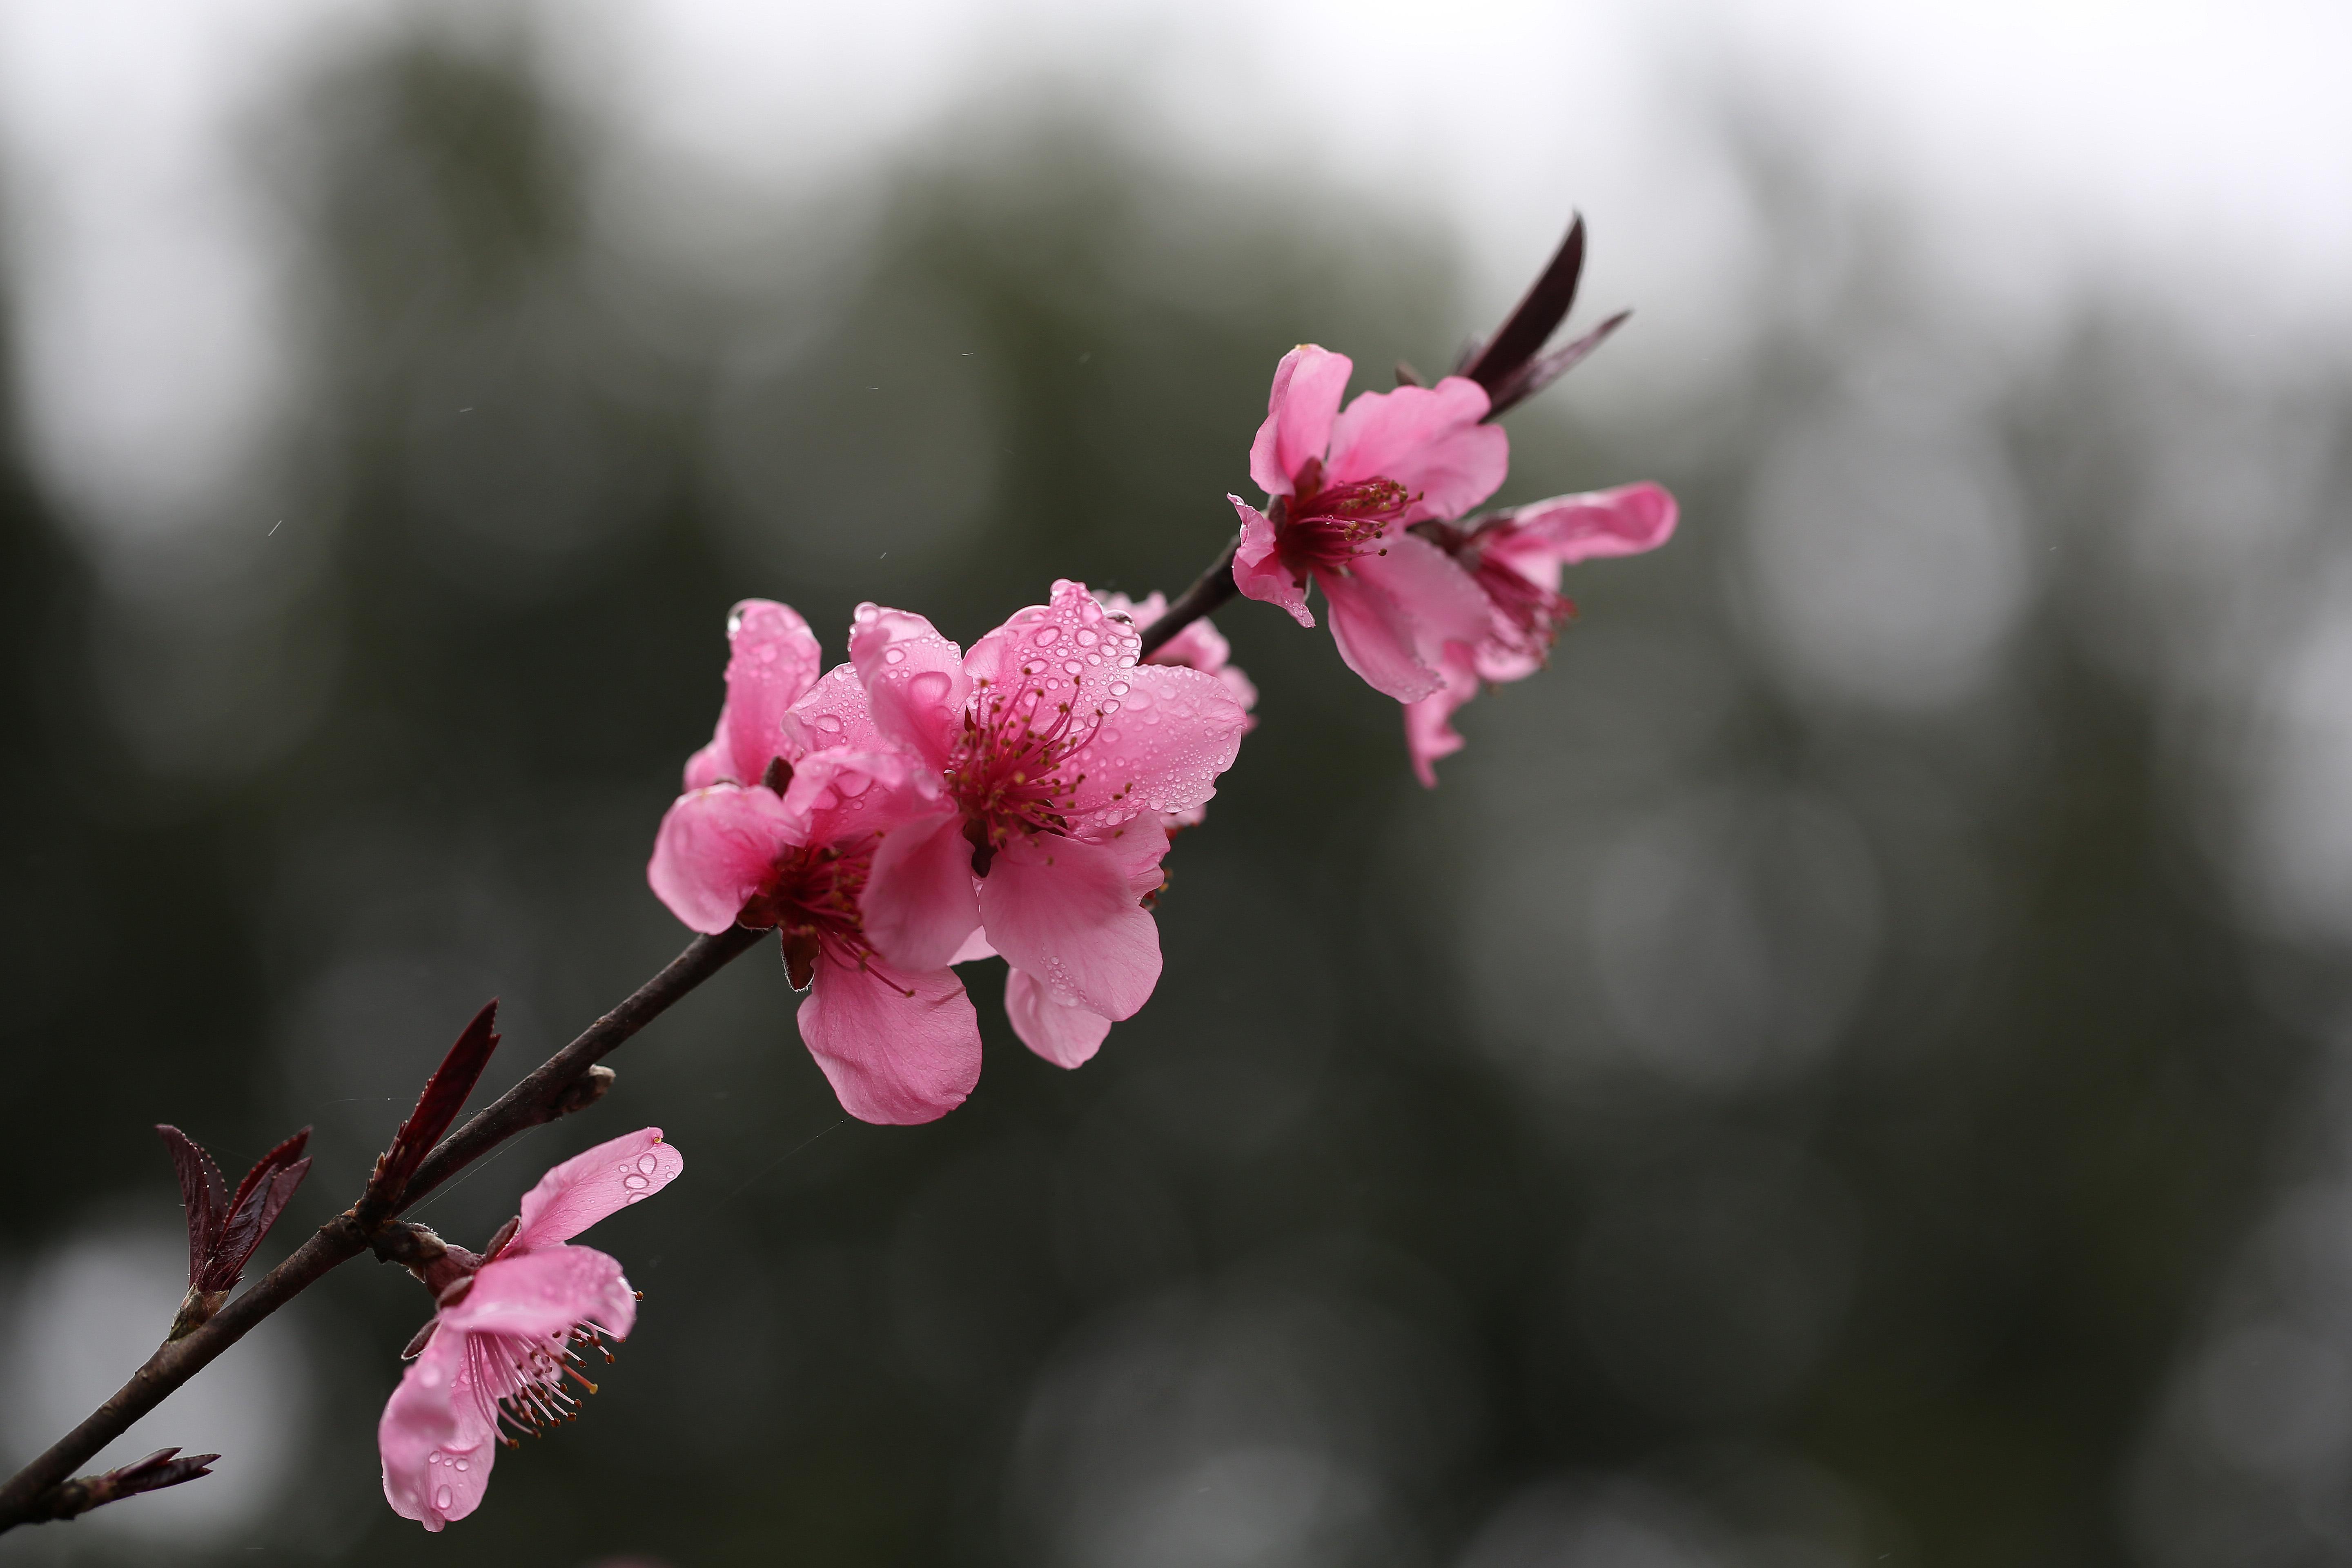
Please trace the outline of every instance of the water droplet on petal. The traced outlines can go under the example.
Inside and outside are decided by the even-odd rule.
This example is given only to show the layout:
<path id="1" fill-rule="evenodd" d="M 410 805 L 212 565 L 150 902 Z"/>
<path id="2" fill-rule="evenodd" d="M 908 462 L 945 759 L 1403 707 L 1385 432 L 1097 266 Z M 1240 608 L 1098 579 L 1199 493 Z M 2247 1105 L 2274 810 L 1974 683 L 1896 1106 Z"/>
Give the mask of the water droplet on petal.
<path id="1" fill-rule="evenodd" d="M 469 1462 L 462 1458 L 455 1461 L 455 1467 L 458 1471 L 463 1472 L 469 1470 Z"/>
<path id="2" fill-rule="evenodd" d="M 1110 693 L 1115 697 L 1124 697 L 1128 692 L 1129 689 L 1129 683 L 1122 681 L 1115 681 L 1109 688 Z"/>
<path id="3" fill-rule="evenodd" d="M 902 647 L 895 645 L 886 648 L 884 657 L 887 662 L 893 665 L 903 663 L 906 657 L 906 650 Z"/>
<path id="4" fill-rule="evenodd" d="M 1059 628 L 1050 625 L 1040 628 L 1034 637 L 1034 643 L 1041 647 L 1050 646 L 1058 639 L 1060 633 Z"/>
<path id="5" fill-rule="evenodd" d="M 874 781 L 871 776 L 862 772 L 844 772 L 837 777 L 835 784 L 841 795 L 852 799 L 861 796 L 871 787 Z M 640 1163 L 642 1169 L 653 1157 L 647 1154 Z"/>
<path id="6" fill-rule="evenodd" d="M 451 1488 L 446 1485 L 437 1489 L 435 1495 L 435 1505 L 436 1509 L 446 1510 L 452 1505 L 454 1494 Z"/>
<path id="7" fill-rule="evenodd" d="M 830 713 L 817 715 L 814 721 L 815 728 L 828 734 L 836 734 L 842 732 L 844 726 L 843 721 L 837 716 Z"/>
<path id="8" fill-rule="evenodd" d="M 646 1192 L 635 1192 L 627 1194 L 626 1201 L 631 1205 L 641 1201 L 651 1194 Z"/>
<path id="9" fill-rule="evenodd" d="M 647 1177 L 633 1173 L 625 1178 L 625 1187 L 635 1191 L 642 1191 L 649 1185 Z"/>
<path id="10" fill-rule="evenodd" d="M 1099 640 L 1097 635 L 1090 629 L 1081 629 L 1076 635 L 1076 639 L 1082 647 L 1091 647 Z"/>

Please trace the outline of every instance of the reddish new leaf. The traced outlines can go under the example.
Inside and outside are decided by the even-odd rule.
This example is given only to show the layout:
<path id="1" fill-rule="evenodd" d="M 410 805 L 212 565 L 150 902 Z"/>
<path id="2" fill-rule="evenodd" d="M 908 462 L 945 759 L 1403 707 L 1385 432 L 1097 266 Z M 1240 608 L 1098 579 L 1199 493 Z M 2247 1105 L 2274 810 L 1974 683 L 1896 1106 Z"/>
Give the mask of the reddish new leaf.
<path id="1" fill-rule="evenodd" d="M 227 1190 L 216 1164 L 202 1148 L 175 1126 L 159 1123 L 156 1129 L 169 1150 L 182 1190 L 189 1240 L 189 1283 L 193 1289 L 203 1274 L 221 1219 L 227 1208 Z"/>
<path id="2" fill-rule="evenodd" d="M 1579 214 L 1553 258 L 1493 337 L 1465 358 L 1458 373 L 1484 387 L 1491 395 L 1534 359 L 1567 316 L 1574 301 L 1584 256 L 1585 233 L 1583 221 Z"/>
<path id="3" fill-rule="evenodd" d="M 410 1177 L 455 1120 L 478 1082 L 500 1038 L 494 1028 L 498 1001 L 494 998 L 478 1012 L 458 1037 L 425 1085 L 410 1117 L 401 1125 L 389 1150 L 381 1156 L 362 1202 L 365 1208 L 380 1215 L 395 1205 Z"/>
<path id="4" fill-rule="evenodd" d="M 1532 361 L 1490 390 L 1491 406 L 1486 417 L 1491 420 L 1550 384 L 1589 355 L 1631 317 L 1631 310 L 1616 313 L 1588 332 L 1562 347 Z"/>
<path id="5" fill-rule="evenodd" d="M 200 1289 L 223 1291 L 234 1288 L 250 1257 L 269 1230 L 310 1168 L 310 1159 L 301 1156 L 311 1129 L 306 1127 L 265 1154 L 247 1174 L 230 1202 Z"/>

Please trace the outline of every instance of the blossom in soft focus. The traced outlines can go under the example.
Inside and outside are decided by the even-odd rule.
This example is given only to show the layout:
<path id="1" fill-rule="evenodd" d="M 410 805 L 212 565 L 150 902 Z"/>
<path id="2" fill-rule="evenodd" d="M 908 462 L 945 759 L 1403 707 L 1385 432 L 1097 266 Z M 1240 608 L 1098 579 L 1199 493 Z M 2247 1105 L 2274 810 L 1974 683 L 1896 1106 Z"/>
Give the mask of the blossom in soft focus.
<path id="1" fill-rule="evenodd" d="M 1108 1022 L 1131 1016 L 1151 994 L 1161 964 L 1156 924 L 1142 901 L 1160 886 L 1168 818 L 1202 805 L 1234 759 L 1247 718 L 1226 682 L 1195 668 L 1139 663 L 1135 628 L 1108 613 L 1081 583 L 1056 581 L 1049 604 L 1022 609 L 964 653 L 918 615 L 866 604 L 857 609 L 850 654 L 874 729 L 909 750 L 955 806 L 952 818 L 895 834 L 877 856 L 865 894 L 867 930 L 884 958 L 912 970 L 967 957 L 976 931 L 1055 1006 L 1086 1016 L 1071 1026 L 1056 1013 L 1052 1029 L 1023 1025 L 1024 1010 L 1007 1000 L 1024 1040 L 1047 1058 L 1071 1066 L 1091 1055 Z M 831 720 L 850 733 L 862 718 L 826 678 L 788 723 L 813 729 Z"/>
<path id="2" fill-rule="evenodd" d="M 1231 662 L 1230 644 L 1206 616 L 1192 621 L 1143 659 L 1143 663 L 1190 668 L 1215 676 L 1224 685 L 1246 715 L 1250 715 L 1258 700 L 1258 690 L 1243 669 Z M 1108 591 L 1097 595 L 1106 609 L 1115 616 L 1125 616 L 1139 630 L 1147 628 L 1167 613 L 1167 600 L 1156 590 L 1138 604 L 1123 594 Z M 1205 816 L 1205 804 L 1170 815 L 1166 823 L 1171 834 L 1181 828 L 1199 825 Z M 1256 727 L 1255 717 L 1245 717 L 1243 729 L 1244 736 Z"/>
<path id="3" fill-rule="evenodd" d="M 1441 664 L 1448 641 L 1479 641 L 1487 615 L 1484 597 L 1445 552 L 1407 531 L 1416 521 L 1458 519 L 1499 487 L 1508 466 L 1507 437 L 1487 423 L 1488 394 L 1474 381 L 1449 375 L 1435 385 L 1360 395 L 1340 410 L 1352 361 L 1315 345 L 1300 345 L 1281 361 L 1251 454 L 1251 476 L 1270 498 L 1265 511 L 1230 496 L 1242 524 L 1233 574 L 1240 593 L 1286 608 L 1302 626 L 1315 624 L 1305 597 L 1309 580 L 1322 589 L 1342 659 L 1375 689 L 1407 703 L 1425 698 L 1444 683 Z"/>
<path id="4" fill-rule="evenodd" d="M 817 645 L 800 617 L 782 605 L 750 600 L 731 617 L 728 695 L 714 740 L 688 764 L 688 789 L 664 816 L 647 873 L 653 890 L 687 926 L 709 934 L 738 925 L 777 928 L 792 984 L 808 993 L 796 1014 L 801 1035 L 847 1111 L 869 1122 L 907 1123 L 932 1121 L 963 1101 L 978 1080 L 982 1049 L 975 1011 L 946 961 L 905 964 L 884 959 L 866 924 L 864 897 L 875 868 L 904 841 L 919 843 L 933 827 L 959 820 L 935 777 L 876 735 L 856 681 L 819 680 Z M 788 723 L 787 710 L 812 696 L 822 700 Z"/>
<path id="5" fill-rule="evenodd" d="M 1563 568 L 1589 559 L 1642 553 L 1665 543 L 1675 528 L 1678 509 L 1672 495 L 1657 484 L 1642 482 L 1607 490 L 1559 497 L 1499 512 L 1464 527 L 1442 521 L 1417 524 L 1415 530 L 1453 557 L 1486 598 L 1486 624 L 1475 640 L 1447 642 L 1440 657 L 1444 686 L 1406 707 L 1404 721 L 1408 748 L 1422 784 L 1435 786 L 1434 761 L 1461 750 L 1465 742 L 1452 726 L 1453 714 L 1475 696 L 1480 682 L 1503 683 L 1523 679 L 1544 666 L 1559 626 L 1574 610 L 1559 591 Z"/>
<path id="6" fill-rule="evenodd" d="M 596 1249 L 569 1245 L 569 1239 L 610 1214 L 657 1193 L 683 1172 L 683 1158 L 654 1127 L 599 1145 L 550 1170 L 523 1199 L 519 1215 L 479 1261 L 451 1251 L 474 1266 L 442 1290 L 428 1338 L 388 1402 L 378 1429 L 384 1493 L 394 1511 L 436 1531 L 475 1510 L 485 1491 L 503 1426 L 531 1433 L 570 1416 L 595 1385 L 580 1373 L 581 1351 L 625 1338 L 634 1325 L 637 1301 L 617 1261 Z"/>

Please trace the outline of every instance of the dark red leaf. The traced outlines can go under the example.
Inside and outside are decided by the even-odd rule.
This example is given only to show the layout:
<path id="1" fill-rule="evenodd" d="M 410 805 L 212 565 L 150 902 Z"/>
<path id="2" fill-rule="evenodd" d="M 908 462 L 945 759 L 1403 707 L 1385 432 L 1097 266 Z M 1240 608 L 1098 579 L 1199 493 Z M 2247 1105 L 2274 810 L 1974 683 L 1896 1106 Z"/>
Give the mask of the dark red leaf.
<path id="1" fill-rule="evenodd" d="M 498 1001 L 494 998 L 478 1012 L 457 1038 L 425 1085 L 411 1116 L 401 1125 L 389 1150 L 380 1158 L 362 1203 L 373 1209 L 386 1210 L 396 1204 L 410 1176 L 454 1121 L 476 1086 L 500 1038 L 493 1028 Z"/>
<path id="2" fill-rule="evenodd" d="M 1490 395 L 1537 355 L 1567 316 L 1574 301 L 1584 255 L 1585 233 L 1583 221 L 1578 214 L 1558 251 L 1526 295 L 1490 339 L 1466 357 L 1458 373 L 1486 387 Z"/>
<path id="3" fill-rule="evenodd" d="M 211 1156 L 176 1127 L 159 1123 L 156 1129 L 170 1152 L 182 1190 L 189 1238 L 189 1283 L 194 1287 L 200 1278 L 228 1205 L 226 1184 Z"/>
<path id="4" fill-rule="evenodd" d="M 251 1257 L 310 1170 L 310 1158 L 299 1158 L 311 1130 L 306 1127 L 265 1155 L 244 1178 L 208 1262 L 202 1288 L 210 1291 L 233 1289 Z"/>
<path id="5" fill-rule="evenodd" d="M 1536 359 L 1490 391 L 1489 421 L 1546 387 L 1589 355 L 1631 317 L 1631 310 L 1616 313 L 1585 334 L 1559 349 Z"/>

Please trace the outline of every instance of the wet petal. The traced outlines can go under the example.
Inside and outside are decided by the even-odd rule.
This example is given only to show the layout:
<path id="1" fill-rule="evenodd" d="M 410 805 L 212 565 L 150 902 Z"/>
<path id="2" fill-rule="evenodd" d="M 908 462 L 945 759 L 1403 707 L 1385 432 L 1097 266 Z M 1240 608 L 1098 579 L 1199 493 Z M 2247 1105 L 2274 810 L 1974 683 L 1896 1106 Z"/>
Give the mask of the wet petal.
<path id="1" fill-rule="evenodd" d="M 1132 625 L 1109 614 L 1081 583 L 1061 578 L 1054 583 L 1047 604 L 1023 607 L 974 644 L 963 665 L 974 682 L 1006 689 L 1031 687 L 1045 690 L 1051 700 L 1097 699 L 1107 684 L 1138 661 L 1140 637 Z"/>
<path id="2" fill-rule="evenodd" d="M 523 1198 L 520 1206 L 520 1226 L 509 1248 L 510 1255 L 566 1242 L 605 1216 L 660 1191 L 683 1172 L 683 1155 L 664 1139 L 661 1128 L 649 1127 L 599 1144 L 549 1170 Z"/>
<path id="3" fill-rule="evenodd" d="M 1459 642 L 1447 644 L 1438 666 L 1444 685 L 1426 697 L 1404 705 L 1403 721 L 1408 750 L 1416 775 L 1424 787 L 1434 788 L 1437 783 L 1433 762 L 1462 750 L 1466 742 L 1453 727 L 1452 716 L 1476 695 L 1479 680 L 1468 648 Z"/>
<path id="4" fill-rule="evenodd" d="M 480 1415 L 467 1369 L 463 1335 L 438 1331 L 425 1351 L 407 1366 L 380 1420 L 378 1435 L 383 1492 L 394 1511 L 437 1532 L 449 1522 L 468 1516 L 481 1501 L 496 1456 L 495 1436 Z"/>
<path id="5" fill-rule="evenodd" d="M 1110 1020 L 1079 1007 L 1057 1003 L 1040 983 L 1022 969 L 1008 969 L 1004 1005 L 1009 1022 L 1017 1037 L 1036 1055 L 1064 1068 L 1076 1068 L 1095 1056 L 1111 1026 Z"/>
<path id="6" fill-rule="evenodd" d="M 866 603 L 856 607 L 850 639 L 851 659 L 864 686 L 876 727 L 888 739 L 910 748 L 930 767 L 943 767 L 956 739 L 970 690 L 961 650 L 920 616 Z"/>
<path id="7" fill-rule="evenodd" d="M 721 784 L 681 796 L 663 817 L 647 870 L 648 882 L 661 901 L 688 928 L 709 935 L 730 929 L 748 900 L 764 887 L 778 856 L 793 846 L 798 828 L 782 799 L 764 788 Z"/>
<path id="8" fill-rule="evenodd" d="M 728 693 L 714 746 L 723 742 L 732 765 L 727 776 L 743 784 L 758 784 L 769 760 L 784 752 L 782 721 L 787 710 L 814 684 L 823 665 L 821 648 L 807 623 L 787 605 L 752 598 L 735 605 L 730 619 L 730 656 L 726 674 Z"/>
<path id="9" fill-rule="evenodd" d="M 964 1101 L 977 1083 L 982 1055 L 976 1014 L 960 980 L 947 968 L 905 974 L 875 962 L 863 968 L 843 962 L 828 949 L 819 961 L 809 994 L 797 1013 L 801 1035 L 847 1112 L 864 1121 L 886 1124 L 912 1124 L 934 1121 Z"/>
<path id="10" fill-rule="evenodd" d="M 1142 815 L 1181 813 L 1213 796 L 1216 780 L 1234 760 L 1248 717 L 1223 680 L 1192 668 L 1146 665 L 1128 670 L 1106 688 L 1098 705 L 1087 718 L 1094 727 L 1089 738 L 1069 763 L 1079 774 L 1071 806 L 1073 828 L 1091 837 Z"/>
<path id="11" fill-rule="evenodd" d="M 853 664 L 842 663 L 825 673 L 785 713 L 781 726 L 785 738 L 787 759 L 797 764 L 806 754 L 833 747 L 871 749 L 889 743 L 876 725 L 863 682 Z"/>
<path id="12" fill-rule="evenodd" d="M 980 888 L 980 907 L 988 939 L 1011 963 L 1035 975 L 1057 1003 L 1080 1006 L 1114 1021 L 1130 1016 L 1148 1000 L 1160 970 L 1160 954 L 1155 921 L 1137 902 L 1133 857 L 1115 847 L 1045 835 L 1015 838 L 998 853 Z M 1142 824 L 1138 832 L 1154 833 L 1157 825 Z"/>
<path id="13" fill-rule="evenodd" d="M 457 1333 L 487 1333 L 526 1339 L 562 1333 L 576 1324 L 592 1323 L 614 1338 L 625 1338 L 634 1326 L 636 1302 L 618 1261 L 593 1247 L 559 1244 L 515 1256 L 502 1256 L 477 1271 L 472 1288 L 457 1305 L 442 1309 L 436 1343 Z"/>

